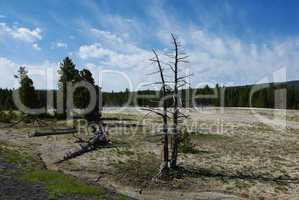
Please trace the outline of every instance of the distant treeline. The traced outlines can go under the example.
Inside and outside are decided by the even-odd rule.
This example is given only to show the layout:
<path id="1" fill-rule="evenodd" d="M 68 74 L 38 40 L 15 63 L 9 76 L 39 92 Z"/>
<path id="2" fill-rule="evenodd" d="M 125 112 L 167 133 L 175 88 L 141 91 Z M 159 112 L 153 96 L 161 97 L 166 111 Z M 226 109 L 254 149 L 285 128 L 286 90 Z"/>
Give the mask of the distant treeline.
<path id="1" fill-rule="evenodd" d="M 181 90 L 182 106 L 186 107 L 201 106 L 219 106 L 221 105 L 227 107 L 250 107 L 250 94 L 251 96 L 251 104 L 253 107 L 266 108 L 272 108 L 282 106 L 285 102 L 288 109 L 299 109 L 299 81 L 291 81 L 293 82 L 279 83 L 273 83 L 256 85 L 225 87 L 219 87 L 218 85 L 212 88 L 208 86 L 197 89 L 192 88 Z M 151 90 L 145 90 L 134 92 L 127 90 L 120 92 L 102 92 L 104 106 L 146 106 L 155 107 L 159 106 L 159 91 Z M 0 110 L 15 110 L 16 108 L 13 102 L 12 94 L 12 90 L 6 89 L 0 89 Z M 43 90 L 36 90 L 37 100 L 37 107 L 46 106 L 47 104 L 47 91 Z M 56 95 L 57 91 L 52 91 L 54 94 L 53 103 L 54 101 L 54 110 L 56 107 Z M 285 94 L 287 98 L 283 98 Z M 224 95 L 224 98 L 220 97 Z"/>
<path id="2" fill-rule="evenodd" d="M 212 88 L 208 86 L 201 88 L 193 89 L 195 88 L 184 89 L 180 91 L 182 103 L 181 101 L 182 107 L 209 106 L 240 107 L 244 107 L 273 108 L 284 108 L 284 104 L 289 109 L 299 109 L 299 81 L 291 81 L 293 82 L 279 83 L 274 83 L 254 85 L 223 87 L 216 86 Z M 146 90 L 135 92 L 130 92 L 128 90 L 121 92 L 107 92 L 103 93 L 103 100 L 106 106 L 120 106 L 127 105 L 132 106 L 136 105 L 141 106 L 147 106 L 154 107 L 159 106 L 159 91 L 150 90 Z"/>

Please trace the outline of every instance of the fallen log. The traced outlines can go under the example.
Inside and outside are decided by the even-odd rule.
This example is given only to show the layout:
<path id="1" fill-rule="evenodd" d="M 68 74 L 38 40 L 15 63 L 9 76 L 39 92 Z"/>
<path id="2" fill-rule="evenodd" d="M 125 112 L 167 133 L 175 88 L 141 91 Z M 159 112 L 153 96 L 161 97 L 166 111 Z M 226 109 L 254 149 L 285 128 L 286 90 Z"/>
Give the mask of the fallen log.
<path id="1" fill-rule="evenodd" d="M 142 124 L 130 123 L 114 122 L 112 123 L 105 123 L 103 124 L 104 126 L 112 128 L 119 127 L 129 128 L 134 127 L 143 127 L 143 126 Z"/>
<path id="2" fill-rule="evenodd" d="M 83 147 L 81 145 L 81 149 L 77 150 L 78 151 L 70 152 L 66 153 L 66 154 L 63 159 L 55 163 L 56 164 L 58 164 L 71 159 L 75 158 L 91 151 L 95 149 L 92 147 L 87 146 Z"/>
<path id="3" fill-rule="evenodd" d="M 79 150 L 71 152 L 66 153 L 66 154 L 63 159 L 55 163 L 56 164 L 62 163 L 63 162 L 77 157 L 101 147 L 109 147 L 111 144 L 104 133 L 100 133 L 98 134 L 97 134 L 93 137 L 85 144 L 81 144 L 80 147 L 81 147 Z"/>
<path id="4" fill-rule="evenodd" d="M 42 131 L 35 131 L 28 136 L 31 137 L 36 137 L 49 136 L 56 135 L 73 134 L 77 132 L 78 131 L 74 128 L 65 128 L 63 129 L 57 129 Z"/>

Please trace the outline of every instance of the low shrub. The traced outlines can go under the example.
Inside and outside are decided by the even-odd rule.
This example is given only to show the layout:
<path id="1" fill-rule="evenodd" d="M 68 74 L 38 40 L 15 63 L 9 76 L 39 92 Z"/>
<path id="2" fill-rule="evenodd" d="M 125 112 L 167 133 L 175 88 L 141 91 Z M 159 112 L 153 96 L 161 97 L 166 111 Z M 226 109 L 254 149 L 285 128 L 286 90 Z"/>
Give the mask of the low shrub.
<path id="1" fill-rule="evenodd" d="M 15 120 L 17 120 L 18 116 L 17 115 L 14 111 L 11 110 L 7 112 L 3 111 L 0 111 L 0 122 L 7 123 L 9 123 Z"/>
<path id="2" fill-rule="evenodd" d="M 191 135 L 187 130 L 183 130 L 180 136 L 179 141 L 179 147 L 178 149 L 180 153 L 184 153 L 188 154 L 186 153 L 195 154 L 200 153 L 200 151 L 196 149 L 194 144 L 192 143 L 191 139 Z"/>

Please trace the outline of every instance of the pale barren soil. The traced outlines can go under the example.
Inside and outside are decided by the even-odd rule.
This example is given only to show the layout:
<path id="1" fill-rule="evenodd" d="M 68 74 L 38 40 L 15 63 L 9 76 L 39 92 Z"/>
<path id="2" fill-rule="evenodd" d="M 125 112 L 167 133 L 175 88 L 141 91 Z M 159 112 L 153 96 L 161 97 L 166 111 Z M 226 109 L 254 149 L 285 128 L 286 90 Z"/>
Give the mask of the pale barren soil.
<path id="1" fill-rule="evenodd" d="M 155 179 L 161 160 L 161 150 L 162 144 L 159 129 L 161 120 L 155 116 L 147 116 L 144 122 L 145 112 L 132 109 L 127 109 L 120 111 L 106 110 L 104 114 L 109 123 L 119 122 L 144 124 L 144 127 L 114 128 L 109 128 L 109 136 L 113 144 L 113 148 L 105 148 L 97 150 L 61 164 L 53 164 L 63 157 L 65 153 L 80 148 L 71 135 L 29 138 L 28 135 L 34 127 L 22 125 L 9 129 L 1 129 L 0 134 L 0 142 L 21 148 L 40 157 L 49 169 L 59 170 L 78 177 L 139 199 L 298 199 L 299 193 L 299 112 L 261 109 L 227 108 L 223 109 L 215 108 L 207 108 L 196 110 L 185 110 L 190 119 L 184 121 L 183 125 L 190 133 L 193 145 L 192 151 L 187 152 L 182 151 L 179 155 L 179 161 L 180 171 L 172 173 L 172 179 L 167 181 L 159 181 Z M 51 123 L 55 128 L 65 126 L 65 122 Z"/>

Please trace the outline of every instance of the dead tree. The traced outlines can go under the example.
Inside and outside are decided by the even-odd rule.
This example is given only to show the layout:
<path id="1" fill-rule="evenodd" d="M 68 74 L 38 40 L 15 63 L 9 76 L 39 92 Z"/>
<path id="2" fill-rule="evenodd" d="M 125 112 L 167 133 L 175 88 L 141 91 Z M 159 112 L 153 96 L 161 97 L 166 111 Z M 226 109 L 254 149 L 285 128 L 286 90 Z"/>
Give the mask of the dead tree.
<path id="1" fill-rule="evenodd" d="M 174 47 L 172 54 L 166 55 L 173 61 L 167 63 L 174 75 L 174 81 L 166 81 L 164 77 L 163 69 L 158 54 L 153 50 L 155 57 L 150 60 L 158 65 L 159 71 L 155 73 L 160 73 L 161 78 L 161 82 L 155 82 L 154 84 L 162 84 L 161 93 L 162 93 L 161 98 L 163 106 L 163 113 L 158 109 L 152 108 L 148 108 L 144 109 L 151 113 L 155 113 L 163 118 L 163 140 L 164 144 L 163 153 L 163 161 L 161 165 L 160 172 L 160 176 L 167 175 L 169 171 L 169 167 L 168 165 L 169 161 L 168 134 L 168 122 L 169 114 L 172 114 L 173 118 L 173 125 L 172 132 L 173 130 L 172 149 L 172 153 L 170 163 L 170 168 L 176 168 L 177 164 L 178 149 L 179 141 L 179 132 L 178 125 L 181 118 L 187 118 L 187 116 L 182 113 L 179 108 L 181 103 L 181 100 L 179 92 L 180 88 L 181 88 L 189 84 L 185 79 L 193 74 L 181 76 L 179 70 L 179 64 L 188 62 L 186 59 L 189 57 L 183 52 L 180 44 L 176 38 L 173 34 L 171 34 Z M 171 90 L 173 99 L 173 112 L 168 111 L 169 104 L 167 103 L 168 95 L 167 89 L 168 91 L 169 84 L 173 84 L 173 89 Z"/>
<path id="2" fill-rule="evenodd" d="M 160 171 L 158 175 L 158 178 L 163 178 L 168 176 L 169 172 L 169 151 L 168 142 L 168 117 L 169 119 L 168 112 L 169 114 L 168 109 L 167 96 L 168 92 L 167 87 L 167 83 L 165 79 L 164 70 L 161 63 L 160 59 L 156 51 L 154 50 L 153 49 L 154 56 L 155 57 L 151 59 L 152 62 L 157 64 L 158 68 L 158 71 L 150 74 L 159 74 L 161 79 L 161 81 L 150 84 L 150 85 L 154 84 L 158 84 L 161 85 L 160 97 L 160 101 L 162 104 L 163 109 L 162 111 L 158 108 L 145 108 L 142 110 L 149 111 L 146 115 L 153 113 L 162 117 L 163 121 L 163 126 L 162 130 L 163 134 L 163 160 L 160 167 Z"/>
<path id="3" fill-rule="evenodd" d="M 163 70 L 158 54 L 157 54 L 154 49 L 153 52 L 155 54 L 155 58 L 151 60 L 157 63 L 159 70 L 161 81 L 161 95 L 163 110 L 162 116 L 163 120 L 163 161 L 160 168 L 160 172 L 159 176 L 162 177 L 167 176 L 169 171 L 169 165 L 168 167 L 169 157 L 168 138 L 168 124 L 167 101 L 166 103 L 167 98 L 167 94 L 166 83 L 164 76 Z"/>
<path id="4" fill-rule="evenodd" d="M 185 79 L 190 76 L 192 75 L 190 74 L 184 76 L 180 76 L 179 73 L 179 68 L 178 68 L 180 63 L 186 63 L 189 61 L 185 60 L 189 57 L 181 50 L 181 45 L 177 39 L 173 34 L 171 34 L 174 47 L 174 52 L 173 54 L 169 54 L 168 57 L 173 60 L 173 61 L 169 63 L 169 67 L 170 67 L 174 74 L 173 89 L 173 98 L 174 102 L 173 117 L 173 130 L 172 151 L 172 155 L 170 165 L 171 168 L 176 168 L 177 164 L 178 151 L 179 139 L 179 131 L 178 127 L 179 119 L 181 118 L 185 118 L 186 116 L 182 113 L 180 111 L 179 106 L 180 102 L 180 98 L 179 89 L 184 86 L 188 85 L 188 83 Z"/>

